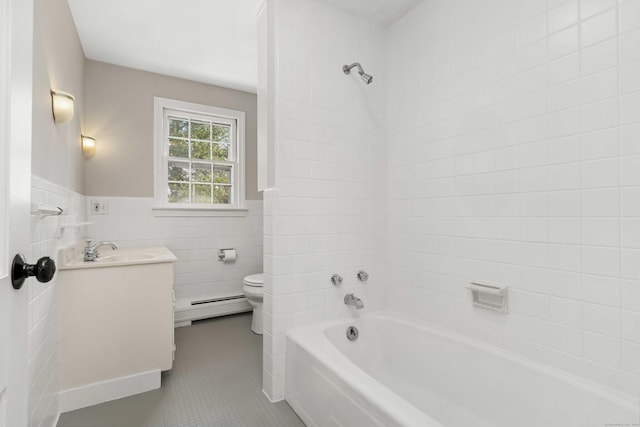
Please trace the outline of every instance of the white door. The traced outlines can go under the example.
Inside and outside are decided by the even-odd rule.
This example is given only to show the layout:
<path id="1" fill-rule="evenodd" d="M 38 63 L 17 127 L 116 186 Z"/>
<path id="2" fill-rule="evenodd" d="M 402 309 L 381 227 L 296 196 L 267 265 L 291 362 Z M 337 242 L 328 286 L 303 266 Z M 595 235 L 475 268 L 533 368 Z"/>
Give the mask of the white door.
<path id="1" fill-rule="evenodd" d="M 18 291 L 13 289 L 10 278 L 13 255 L 19 252 L 29 256 L 31 148 L 33 24 L 33 0 L 0 0 L 0 427 L 22 427 L 27 425 L 28 419 L 27 399 L 28 381 L 27 365 L 28 307 L 27 286 Z"/>

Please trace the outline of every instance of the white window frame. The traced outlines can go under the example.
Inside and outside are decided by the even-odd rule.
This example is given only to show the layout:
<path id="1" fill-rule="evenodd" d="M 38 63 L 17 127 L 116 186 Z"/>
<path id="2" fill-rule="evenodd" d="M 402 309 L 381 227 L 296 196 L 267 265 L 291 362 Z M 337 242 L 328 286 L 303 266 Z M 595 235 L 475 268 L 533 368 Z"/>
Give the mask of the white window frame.
<path id="1" fill-rule="evenodd" d="M 164 98 L 154 97 L 154 136 L 155 180 L 155 204 L 153 209 L 156 216 L 244 216 L 247 212 L 245 204 L 245 112 Z M 169 144 L 166 133 L 167 124 L 166 111 L 181 112 L 191 117 L 204 116 L 215 116 L 223 123 L 233 123 L 235 127 L 235 143 L 232 142 L 233 150 L 232 158 L 234 163 L 231 180 L 232 184 L 231 204 L 223 204 L 169 203 L 167 195 L 168 181 Z"/>

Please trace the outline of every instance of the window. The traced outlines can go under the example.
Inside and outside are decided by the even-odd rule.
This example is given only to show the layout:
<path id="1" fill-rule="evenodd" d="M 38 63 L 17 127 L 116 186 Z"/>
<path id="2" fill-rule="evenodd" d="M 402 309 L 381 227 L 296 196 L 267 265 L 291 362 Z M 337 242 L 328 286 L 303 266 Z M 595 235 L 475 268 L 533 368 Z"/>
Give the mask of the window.
<path id="1" fill-rule="evenodd" d="M 156 210 L 161 211 L 174 211 L 170 215 L 199 211 L 242 211 L 244 200 L 244 174 L 243 170 L 244 146 L 244 112 L 160 98 L 155 98 L 156 154 Z"/>

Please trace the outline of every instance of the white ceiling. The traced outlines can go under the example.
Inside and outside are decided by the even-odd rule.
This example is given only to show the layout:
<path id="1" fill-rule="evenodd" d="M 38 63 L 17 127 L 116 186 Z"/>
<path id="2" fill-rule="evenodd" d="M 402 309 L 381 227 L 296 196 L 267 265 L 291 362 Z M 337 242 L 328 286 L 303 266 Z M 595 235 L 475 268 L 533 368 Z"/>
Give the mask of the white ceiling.
<path id="1" fill-rule="evenodd" d="M 119 65 L 202 82 L 246 91 L 255 92 L 257 85 L 257 32 L 256 28 L 257 0 L 68 0 L 85 54 L 88 58 Z"/>
<path id="2" fill-rule="evenodd" d="M 323 2 L 344 10 L 352 14 L 386 27 L 390 25 L 397 19 L 401 17 L 423 0 L 319 0 Z"/>
<path id="3" fill-rule="evenodd" d="M 109 63 L 255 93 L 257 86 L 257 47 L 256 16 L 260 0 L 68 0 L 85 54 L 88 58 Z M 386 27 L 422 0 L 320 0 Z"/>

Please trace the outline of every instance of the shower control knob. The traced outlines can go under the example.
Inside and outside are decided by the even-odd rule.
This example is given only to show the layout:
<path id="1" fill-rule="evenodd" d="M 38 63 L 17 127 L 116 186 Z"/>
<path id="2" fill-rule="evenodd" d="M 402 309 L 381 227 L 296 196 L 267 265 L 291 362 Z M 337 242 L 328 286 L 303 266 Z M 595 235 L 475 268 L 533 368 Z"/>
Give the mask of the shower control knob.
<path id="1" fill-rule="evenodd" d="M 335 286 L 339 286 L 342 284 L 343 280 L 343 279 L 339 274 L 335 274 L 331 276 L 331 283 Z"/>
<path id="2" fill-rule="evenodd" d="M 12 283 L 14 289 L 20 289 L 27 277 L 34 276 L 40 282 L 45 283 L 50 281 L 54 276 L 56 269 L 55 262 L 49 257 L 42 257 L 34 264 L 27 264 L 26 258 L 21 254 L 17 254 L 13 259 L 11 275 Z"/>

